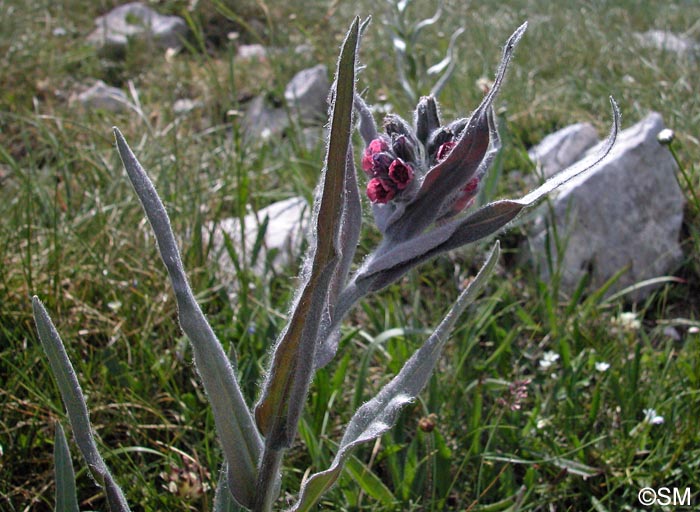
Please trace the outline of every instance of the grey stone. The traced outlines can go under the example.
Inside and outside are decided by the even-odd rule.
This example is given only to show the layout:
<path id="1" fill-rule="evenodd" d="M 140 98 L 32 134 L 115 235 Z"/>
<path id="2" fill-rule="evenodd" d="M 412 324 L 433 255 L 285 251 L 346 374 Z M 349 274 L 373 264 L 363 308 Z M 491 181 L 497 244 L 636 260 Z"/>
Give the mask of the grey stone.
<path id="1" fill-rule="evenodd" d="M 109 86 L 99 79 L 93 86 L 82 92 L 71 97 L 71 102 L 76 102 L 88 109 L 96 109 L 109 111 L 115 113 L 125 112 L 133 108 L 131 103 L 126 95 L 121 89 Z"/>
<path id="2" fill-rule="evenodd" d="M 305 235 L 310 213 L 306 200 L 301 197 L 293 197 L 272 204 L 254 213 L 249 214 L 244 217 L 246 254 L 250 255 L 261 227 L 267 216 L 269 219 L 262 247 L 262 253 L 251 269 L 262 278 L 266 265 L 268 255 L 273 268 L 278 271 L 294 263 L 300 254 L 301 245 Z M 227 233 L 236 248 L 241 247 L 241 233 L 240 222 L 238 218 L 227 218 L 211 227 L 213 231 L 212 245 L 222 273 L 228 276 L 235 275 L 235 268 L 225 247 L 223 232 Z"/>
<path id="3" fill-rule="evenodd" d="M 289 124 L 289 118 L 287 112 L 281 108 L 274 108 L 267 106 L 264 96 L 256 96 L 247 106 L 242 123 L 243 132 L 249 140 L 266 140 L 271 137 L 281 135 Z"/>
<path id="4" fill-rule="evenodd" d="M 627 269 L 607 293 L 612 293 L 640 282 L 671 273 L 682 259 L 682 251 L 678 241 L 683 217 L 684 197 L 675 177 L 676 165 L 668 149 L 657 141 L 656 136 L 665 126 L 659 113 L 652 113 L 637 124 L 621 132 L 615 145 L 604 162 L 586 176 L 577 178 L 562 186 L 551 200 L 559 239 L 566 251 L 561 256 L 561 291 L 569 294 L 574 291 L 581 279 L 589 272 L 593 289 L 597 289 L 622 269 Z M 534 234 L 530 238 L 531 254 L 538 265 L 543 279 L 551 277 L 545 259 L 547 238 L 542 215 L 535 224 Z M 627 298 L 637 301 L 647 296 L 654 287 L 645 286 L 629 294 Z M 557 261 L 557 253 L 554 241 L 549 239 L 552 258 Z M 590 150 L 589 155 L 596 151 L 597 146 Z"/>
<path id="5" fill-rule="evenodd" d="M 180 49 L 182 45 L 182 38 L 186 37 L 189 31 L 186 22 L 180 17 L 162 15 L 140 2 L 132 2 L 117 7 L 95 21 L 96 28 L 88 37 L 88 41 L 97 46 L 101 54 L 106 57 L 119 58 L 124 55 L 129 39 L 136 38 L 154 43 L 157 47 L 165 49 L 169 48 Z"/>
<path id="6" fill-rule="evenodd" d="M 328 77 L 328 70 L 325 65 L 319 64 L 319 65 L 305 69 L 297 73 L 287 85 L 285 89 L 285 99 L 290 109 L 299 117 L 302 122 L 311 122 L 321 120 L 325 120 L 328 108 L 327 100 L 330 89 L 330 83 Z"/>
<path id="7" fill-rule="evenodd" d="M 578 123 L 566 127 L 543 138 L 541 142 L 528 151 L 529 157 L 537 166 L 544 178 L 548 178 L 578 161 L 586 151 L 600 141 L 595 128 L 589 123 Z"/>
<path id="8" fill-rule="evenodd" d="M 674 53 L 680 56 L 693 58 L 697 57 L 700 52 L 700 44 L 696 41 L 690 38 L 678 35 L 671 32 L 659 30 L 650 30 L 643 33 L 635 33 L 634 37 L 639 44 L 644 47 L 653 48 L 663 51 Z"/>
<path id="9" fill-rule="evenodd" d="M 262 60 L 266 59 L 267 55 L 267 50 L 263 45 L 259 44 L 244 44 L 238 46 L 236 54 L 236 58 L 243 60 Z"/>
<path id="10" fill-rule="evenodd" d="M 311 151 L 321 146 L 325 142 L 324 138 L 325 130 L 319 127 L 307 127 L 302 129 L 302 138 L 304 146 L 307 150 Z"/>
<path id="11" fill-rule="evenodd" d="M 175 115 L 180 116 L 184 116 L 196 109 L 204 106 L 203 102 L 186 98 L 176 100 L 173 104 L 173 111 Z"/>
<path id="12" fill-rule="evenodd" d="M 663 330 L 663 335 L 675 341 L 681 341 L 682 338 L 678 330 L 673 326 L 666 326 Z"/>

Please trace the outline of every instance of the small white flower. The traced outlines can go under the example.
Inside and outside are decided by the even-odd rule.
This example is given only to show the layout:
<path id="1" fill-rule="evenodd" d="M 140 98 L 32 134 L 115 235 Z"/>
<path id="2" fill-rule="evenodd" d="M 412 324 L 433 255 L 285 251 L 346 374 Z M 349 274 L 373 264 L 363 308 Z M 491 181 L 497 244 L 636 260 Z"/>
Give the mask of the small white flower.
<path id="1" fill-rule="evenodd" d="M 539 365 L 542 369 L 546 369 L 552 366 L 560 357 L 556 352 L 552 351 L 548 351 L 543 354 L 543 358 L 539 361 Z"/>
<path id="2" fill-rule="evenodd" d="M 541 430 L 551 425 L 551 420 L 548 418 L 542 418 L 537 421 L 536 428 Z"/>
<path id="3" fill-rule="evenodd" d="M 641 321 L 637 318 L 637 314 L 633 312 L 622 312 L 618 317 L 613 320 L 613 323 L 623 331 L 631 332 L 641 329 Z"/>
<path id="4" fill-rule="evenodd" d="M 595 370 L 602 373 L 605 372 L 610 368 L 610 364 L 606 362 L 602 361 L 600 362 L 596 362 L 595 364 Z"/>
<path id="5" fill-rule="evenodd" d="M 663 424 L 664 420 L 663 416 L 659 416 L 655 410 L 655 409 L 650 408 L 648 409 L 644 409 L 643 412 L 645 416 L 644 421 L 650 424 L 655 425 Z"/>

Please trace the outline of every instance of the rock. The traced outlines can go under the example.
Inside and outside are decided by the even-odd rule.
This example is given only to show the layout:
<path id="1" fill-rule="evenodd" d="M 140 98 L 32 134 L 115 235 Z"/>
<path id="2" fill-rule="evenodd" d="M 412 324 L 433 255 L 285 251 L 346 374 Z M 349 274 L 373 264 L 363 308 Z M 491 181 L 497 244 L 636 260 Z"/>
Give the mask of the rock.
<path id="1" fill-rule="evenodd" d="M 196 109 L 204 106 L 203 102 L 186 98 L 176 100 L 173 104 L 173 111 L 176 116 L 184 116 Z"/>
<path id="2" fill-rule="evenodd" d="M 236 58 L 243 60 L 263 60 L 267 58 L 267 50 L 263 45 L 259 44 L 244 44 L 238 46 L 236 53 Z"/>
<path id="3" fill-rule="evenodd" d="M 683 217 L 684 197 L 675 177 L 676 165 L 668 149 L 657 141 L 656 136 L 665 126 L 659 113 L 652 113 L 637 124 L 621 132 L 615 145 L 604 162 L 588 175 L 573 180 L 561 187 L 552 200 L 559 241 L 565 248 L 565 254 L 561 255 L 561 290 L 568 295 L 572 293 L 586 273 L 590 271 L 591 285 L 596 290 L 619 271 L 629 267 L 610 289 L 611 293 L 648 279 L 669 274 L 682 260 L 682 251 L 678 241 Z M 546 234 L 543 215 L 535 224 L 534 234 L 530 238 L 530 250 L 544 280 L 550 277 L 545 255 Z M 653 287 L 645 286 L 626 296 L 638 302 L 648 295 Z M 549 241 L 553 262 L 558 259 L 554 241 Z M 589 155 L 597 150 L 597 146 L 590 150 Z"/>
<path id="4" fill-rule="evenodd" d="M 306 200 L 301 197 L 294 197 L 274 203 L 254 213 L 246 215 L 244 219 L 245 227 L 245 241 L 246 253 L 250 255 L 261 227 L 266 217 L 270 218 L 264 236 L 262 252 L 252 268 L 256 275 L 263 277 L 266 265 L 266 257 L 270 257 L 272 266 L 278 271 L 289 265 L 293 264 L 299 256 L 302 241 L 306 232 L 310 212 Z M 235 268 L 225 247 L 223 232 L 227 233 L 230 237 L 232 242 L 237 249 L 241 246 L 240 222 L 238 218 L 229 218 L 209 227 L 214 229 L 212 243 L 214 254 L 220 265 L 221 272 L 229 278 L 236 273 Z"/>
<path id="5" fill-rule="evenodd" d="M 674 341 L 681 341 L 682 338 L 678 330 L 673 326 L 666 326 L 663 330 L 663 335 L 668 338 L 672 339 Z"/>
<path id="6" fill-rule="evenodd" d="M 71 102 L 76 102 L 88 109 L 103 110 L 109 111 L 115 113 L 120 113 L 125 112 L 133 108 L 131 103 L 125 93 L 120 89 L 108 85 L 99 79 L 93 86 L 81 93 L 75 95 L 71 97 Z"/>
<path id="7" fill-rule="evenodd" d="M 325 144 L 325 129 L 320 127 L 307 127 L 302 129 L 302 138 L 304 146 L 309 152 Z"/>
<path id="8" fill-rule="evenodd" d="M 543 138 L 541 142 L 528 151 L 528 155 L 541 171 L 543 177 L 548 178 L 571 165 L 580 159 L 586 151 L 599 142 L 598 136 L 594 127 L 588 123 L 577 123 L 564 128 Z"/>
<path id="9" fill-rule="evenodd" d="M 320 64 L 311 68 L 305 69 L 297 73 L 287 85 L 285 89 L 285 99 L 290 109 L 299 117 L 301 121 L 309 123 L 320 120 L 325 121 L 328 109 L 327 100 L 330 89 L 330 83 L 328 77 L 328 68 L 324 65 Z"/>
<path id="10" fill-rule="evenodd" d="M 273 136 L 281 135 L 289 124 L 289 118 L 286 111 L 281 108 L 272 108 L 267 105 L 264 96 L 256 96 L 248 105 L 246 109 L 242 124 L 244 135 L 250 140 L 266 140 Z"/>
<path id="11" fill-rule="evenodd" d="M 95 20 L 96 29 L 88 37 L 88 41 L 97 46 L 103 56 L 114 58 L 120 58 L 124 56 L 129 40 L 135 38 L 155 43 L 157 47 L 165 49 L 171 48 L 180 49 L 182 45 L 182 40 L 188 33 L 188 28 L 186 23 L 181 17 L 161 15 L 141 2 L 132 2 L 120 6 Z"/>
<path id="12" fill-rule="evenodd" d="M 674 53 L 680 56 L 696 58 L 700 52 L 700 44 L 695 40 L 685 37 L 677 35 L 671 32 L 659 30 L 650 30 L 643 33 L 635 33 L 634 37 L 640 45 L 646 47 Z"/>

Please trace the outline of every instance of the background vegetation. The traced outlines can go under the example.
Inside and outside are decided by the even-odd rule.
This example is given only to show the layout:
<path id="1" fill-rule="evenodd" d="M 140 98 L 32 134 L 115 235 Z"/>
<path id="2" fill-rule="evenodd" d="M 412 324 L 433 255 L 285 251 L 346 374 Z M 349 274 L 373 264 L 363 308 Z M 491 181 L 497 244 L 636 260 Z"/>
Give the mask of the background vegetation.
<path id="1" fill-rule="evenodd" d="M 241 384 L 252 402 L 268 350 L 283 321 L 296 267 L 258 277 L 249 271 L 253 255 L 237 252 L 238 273 L 221 280 L 204 235 L 208 224 L 297 194 L 309 197 L 318 177 L 324 146 L 307 147 L 301 129 L 293 123 L 280 139 L 250 140 L 239 129 L 244 102 L 258 93 L 279 105 L 286 82 L 300 69 L 320 62 L 333 67 L 342 35 L 354 14 L 375 16 L 362 44 L 360 86 L 367 98 L 408 116 L 412 108 L 398 84 L 385 2 L 296 0 L 259 2 L 151 1 L 160 12 L 185 16 L 193 31 L 189 48 L 171 57 L 133 45 L 122 63 L 104 61 L 84 42 L 95 18 L 119 2 L 73 0 L 0 2 L 0 510 L 49 510 L 53 503 L 52 446 L 55 420 L 65 422 L 64 409 L 35 334 L 28 297 L 38 293 L 51 312 L 79 374 L 106 459 L 136 510 L 208 510 L 213 495 L 196 487 L 213 485 L 221 457 L 203 391 L 193 370 L 189 348 L 177 326 L 175 306 L 152 236 L 115 152 L 110 126 L 118 125 L 153 178 L 173 220 L 194 289 L 224 344 L 238 351 Z M 399 426 L 356 457 L 325 503 L 327 510 L 631 510 L 638 508 L 637 491 L 643 486 L 691 487 L 696 506 L 700 487 L 700 308 L 700 206 L 692 198 L 698 184 L 700 106 L 695 92 L 699 61 L 641 47 L 631 34 L 654 28 L 700 37 L 698 2 L 509 0 L 500 3 L 447 0 L 443 20 L 424 32 L 414 55 L 432 64 L 443 57 L 450 35 L 459 25 L 467 28 L 458 43 L 459 64 L 441 99 L 445 118 L 464 116 L 480 101 L 479 77 L 493 77 L 503 42 L 524 19 L 531 21 L 498 101 L 504 150 L 492 174 L 500 177 L 494 197 L 524 191 L 523 177 L 535 172 L 524 151 L 548 133 L 573 122 L 590 121 L 603 132 L 609 123 L 608 95 L 617 98 L 627 127 L 655 109 L 678 135 L 674 147 L 690 181 L 683 237 L 686 259 L 675 274 L 684 281 L 666 285 L 641 304 L 604 300 L 598 290 L 561 298 L 556 283 L 540 283 L 532 269 L 515 264 L 522 227 L 502 237 L 507 252 L 484 297 L 471 308 L 448 345 L 440 370 L 419 402 L 405 412 Z M 480 250 L 464 250 L 431 263 L 356 310 L 347 323 L 338 360 L 318 374 L 288 467 L 288 488 L 296 489 L 307 468 L 324 469 L 352 411 L 393 375 L 443 313 L 481 261 Z M 78 87 L 96 77 L 131 92 L 138 112 L 116 114 L 84 110 L 68 99 Z M 79 496 L 83 510 L 103 509 L 102 496 L 82 469 L 79 473 Z M 258 41 L 273 49 L 262 62 L 236 59 L 235 44 Z M 171 104 L 180 97 L 201 100 L 204 107 L 177 118 Z M 406 13 L 417 20 L 432 15 L 430 3 L 416 1 Z M 242 292 L 230 301 L 225 290 L 238 278 Z M 361 243 L 370 248 L 378 233 L 368 228 Z M 303 42 L 311 52 L 298 56 L 293 49 Z M 190 471 L 190 488 L 177 470 Z M 649 408 L 665 420 L 655 425 Z"/>

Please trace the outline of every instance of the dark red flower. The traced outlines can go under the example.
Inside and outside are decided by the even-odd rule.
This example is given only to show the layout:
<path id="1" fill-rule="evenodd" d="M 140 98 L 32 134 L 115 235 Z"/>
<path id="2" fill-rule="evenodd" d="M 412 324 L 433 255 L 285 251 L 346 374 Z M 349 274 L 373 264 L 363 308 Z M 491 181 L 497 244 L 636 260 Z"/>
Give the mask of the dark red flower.
<path id="1" fill-rule="evenodd" d="M 413 180 L 414 174 L 413 170 L 410 164 L 406 163 L 398 157 L 389 165 L 389 176 L 399 190 L 405 189 L 411 182 Z"/>
<path id="2" fill-rule="evenodd" d="M 388 144 L 383 140 L 378 138 L 373 140 L 372 140 L 366 148 L 363 155 L 362 162 L 362 166 L 363 170 L 367 173 L 371 173 L 373 169 L 374 161 L 373 156 L 381 152 L 389 150 Z"/>
<path id="3" fill-rule="evenodd" d="M 372 203 L 385 204 L 391 200 L 396 195 L 396 186 L 389 180 L 378 178 L 373 178 L 368 182 L 366 191 L 369 198 Z"/>

